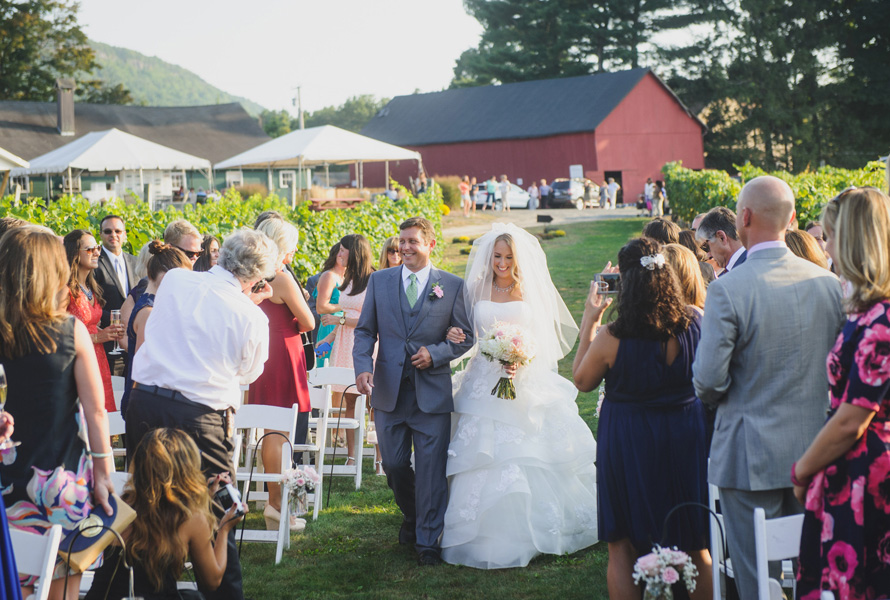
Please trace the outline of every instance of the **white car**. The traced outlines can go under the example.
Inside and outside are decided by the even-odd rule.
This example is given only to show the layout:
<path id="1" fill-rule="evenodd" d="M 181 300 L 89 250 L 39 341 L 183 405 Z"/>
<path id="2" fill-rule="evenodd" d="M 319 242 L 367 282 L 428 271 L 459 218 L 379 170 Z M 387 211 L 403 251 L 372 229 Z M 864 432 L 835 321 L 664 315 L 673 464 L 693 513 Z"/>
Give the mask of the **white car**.
<path id="1" fill-rule="evenodd" d="M 510 192 L 508 196 L 509 206 L 511 209 L 516 208 L 529 208 L 530 196 L 527 191 L 523 189 L 514 183 L 510 183 Z M 477 209 L 481 209 L 487 200 L 486 183 L 477 184 L 474 193 L 474 198 Z M 495 201 L 497 209 L 501 209 L 501 202 L 500 183 L 498 183 L 495 192 Z"/>

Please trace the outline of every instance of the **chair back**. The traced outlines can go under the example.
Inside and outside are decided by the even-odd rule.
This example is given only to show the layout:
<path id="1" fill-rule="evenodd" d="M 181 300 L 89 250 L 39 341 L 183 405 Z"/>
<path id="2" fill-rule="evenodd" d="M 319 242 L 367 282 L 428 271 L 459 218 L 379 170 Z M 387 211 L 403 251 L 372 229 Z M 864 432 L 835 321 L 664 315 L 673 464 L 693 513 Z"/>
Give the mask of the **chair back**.
<path id="1" fill-rule="evenodd" d="M 125 390 L 125 378 L 122 376 L 111 376 L 111 380 L 112 388 L 116 410 L 120 412 L 121 400 Z"/>
<path id="2" fill-rule="evenodd" d="M 755 557 L 759 600 L 770 600 L 771 596 L 768 568 L 768 562 L 798 557 L 802 527 L 804 517 L 803 514 L 767 519 L 763 508 L 757 507 L 754 511 Z"/>
<path id="3" fill-rule="evenodd" d="M 119 411 L 107 413 L 108 417 L 108 430 L 109 436 L 113 436 L 125 434 L 125 423 L 124 419 Z"/>
<path id="4" fill-rule="evenodd" d="M 356 377 L 353 369 L 342 367 L 320 367 L 309 373 L 309 384 L 313 386 L 338 385 L 350 386 L 355 384 Z"/>
<path id="5" fill-rule="evenodd" d="M 62 536 L 62 529 L 60 525 L 54 525 L 42 535 L 11 528 L 9 532 L 11 539 L 17 567 L 20 574 L 33 575 L 38 577 L 35 593 L 30 597 L 36 600 L 48 600 L 52 575 Z"/>
<path id="6" fill-rule="evenodd" d="M 292 443 L 298 415 L 297 405 L 288 408 L 255 404 L 242 405 L 233 418 L 235 429 L 268 429 L 288 432 L 288 438 Z"/>

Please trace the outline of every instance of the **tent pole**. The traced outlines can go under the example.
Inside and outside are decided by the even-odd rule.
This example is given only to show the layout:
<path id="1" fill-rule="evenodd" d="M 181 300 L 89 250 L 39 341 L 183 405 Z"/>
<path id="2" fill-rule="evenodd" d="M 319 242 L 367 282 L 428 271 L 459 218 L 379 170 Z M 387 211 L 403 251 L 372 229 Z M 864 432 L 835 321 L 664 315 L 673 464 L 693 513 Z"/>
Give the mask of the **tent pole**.
<path id="1" fill-rule="evenodd" d="M 73 193 L 73 184 L 71 176 L 71 170 L 70 165 L 67 169 L 68 196 L 69 195 L 70 197 Z"/>
<path id="2" fill-rule="evenodd" d="M 273 187 L 272 170 L 271 165 L 268 165 L 267 172 L 267 181 L 268 185 L 269 193 L 273 193 Z"/>
<path id="3" fill-rule="evenodd" d="M 145 198 L 144 192 L 144 188 L 143 169 L 141 166 L 139 171 L 140 181 L 140 186 L 139 195 L 144 201 L 148 201 L 150 199 Z M 149 205 L 149 208 L 153 210 L 153 206 Z"/>
<path id="4" fill-rule="evenodd" d="M 390 179 L 389 172 L 389 161 L 385 161 L 385 190 L 389 190 Z"/>
<path id="5" fill-rule="evenodd" d="M 0 197 L 6 193 L 7 186 L 9 182 L 10 174 L 11 171 L 7 170 L 8 171 L 4 171 L 3 181 L 0 185 Z"/>
<path id="6" fill-rule="evenodd" d="M 329 166 L 329 165 L 330 164 L 326 163 L 325 164 L 326 185 L 327 188 L 330 188 Z"/>

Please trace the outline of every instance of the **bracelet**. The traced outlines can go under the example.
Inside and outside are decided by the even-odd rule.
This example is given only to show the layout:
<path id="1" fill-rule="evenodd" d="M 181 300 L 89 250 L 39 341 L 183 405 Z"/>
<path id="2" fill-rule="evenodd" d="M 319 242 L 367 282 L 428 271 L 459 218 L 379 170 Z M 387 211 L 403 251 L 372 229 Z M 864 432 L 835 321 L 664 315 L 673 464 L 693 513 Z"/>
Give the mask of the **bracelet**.
<path id="1" fill-rule="evenodd" d="M 91 451 L 89 453 L 92 458 L 108 458 L 113 456 L 113 453 L 109 451 L 110 452 L 100 453 L 99 453 Z"/>
<path id="2" fill-rule="evenodd" d="M 793 485 L 803 487 L 807 487 L 809 482 L 805 483 L 799 480 L 796 475 L 796 462 L 792 463 L 790 479 Z"/>

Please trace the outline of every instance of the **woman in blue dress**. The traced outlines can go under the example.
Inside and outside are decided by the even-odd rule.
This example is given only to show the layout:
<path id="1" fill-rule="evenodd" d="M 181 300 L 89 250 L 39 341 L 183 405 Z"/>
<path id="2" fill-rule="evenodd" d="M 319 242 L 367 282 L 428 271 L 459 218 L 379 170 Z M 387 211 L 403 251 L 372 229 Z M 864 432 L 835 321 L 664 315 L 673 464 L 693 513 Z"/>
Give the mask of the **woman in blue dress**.
<path id="1" fill-rule="evenodd" d="M 634 562 L 657 542 L 687 552 L 700 570 L 693 599 L 711 597 L 707 512 L 691 509 L 676 512 L 663 533 L 667 512 L 683 502 L 707 503 L 705 414 L 700 400 L 695 397 L 692 381 L 692 366 L 700 334 L 700 317 L 696 311 L 686 305 L 676 277 L 653 239 L 639 238 L 628 242 L 618 253 L 618 268 L 621 278 L 617 299 L 618 315 L 614 322 L 599 328 L 604 311 L 612 302 L 598 294 L 594 284 L 585 306 L 578 349 L 573 366 L 574 382 L 580 391 L 594 391 L 605 378 L 605 396 L 598 424 L 597 452 L 598 519 L 600 538 L 608 542 L 609 558 L 607 577 L 610 598 L 639 597 L 632 575 Z"/>

